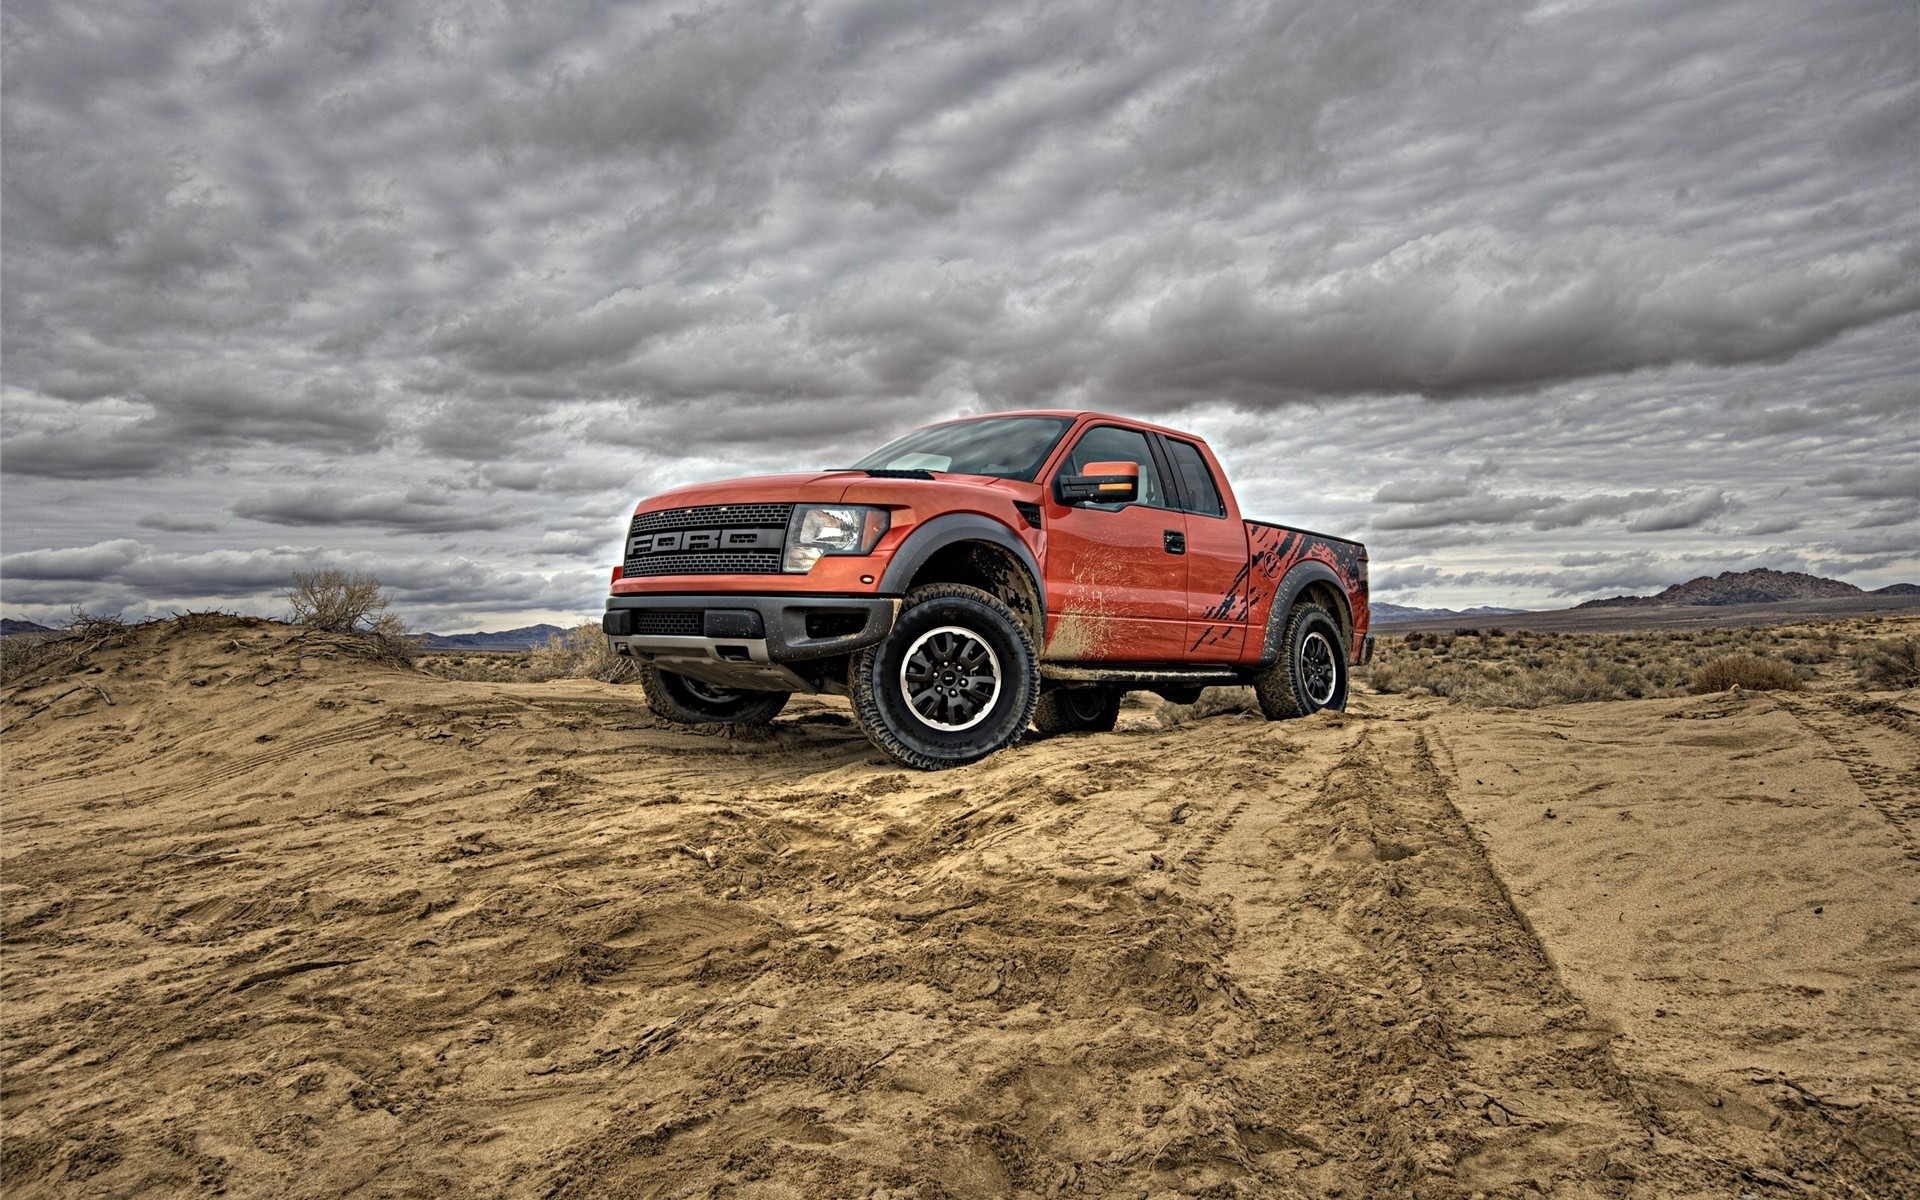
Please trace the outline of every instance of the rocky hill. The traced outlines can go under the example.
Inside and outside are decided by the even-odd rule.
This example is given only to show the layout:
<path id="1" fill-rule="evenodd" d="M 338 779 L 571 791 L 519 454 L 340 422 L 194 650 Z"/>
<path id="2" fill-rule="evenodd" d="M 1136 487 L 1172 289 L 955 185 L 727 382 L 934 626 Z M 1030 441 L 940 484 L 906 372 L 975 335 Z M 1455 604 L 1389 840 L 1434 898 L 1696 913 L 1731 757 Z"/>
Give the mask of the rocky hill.
<path id="1" fill-rule="evenodd" d="M 544 646 L 554 636 L 566 633 L 560 627 L 550 624 L 539 624 L 496 632 L 479 632 L 449 635 L 430 633 L 421 635 L 422 648 L 434 650 L 518 651 Z"/>
<path id="2" fill-rule="evenodd" d="M 1584 602 L 1575 609 L 1624 607 L 1723 606 L 1856 597 L 1866 594 L 1862 589 L 1841 581 L 1799 572 L 1785 572 L 1760 568 L 1741 572 L 1724 572 L 1718 576 L 1703 576 L 1670 587 L 1652 596 L 1621 596 Z"/>

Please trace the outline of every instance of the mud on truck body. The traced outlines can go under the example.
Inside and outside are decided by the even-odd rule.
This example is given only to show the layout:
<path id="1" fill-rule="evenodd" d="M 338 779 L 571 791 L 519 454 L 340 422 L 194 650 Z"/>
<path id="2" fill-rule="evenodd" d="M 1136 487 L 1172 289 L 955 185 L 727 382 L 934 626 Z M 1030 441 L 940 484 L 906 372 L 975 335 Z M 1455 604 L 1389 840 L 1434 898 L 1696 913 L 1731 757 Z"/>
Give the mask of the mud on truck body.
<path id="1" fill-rule="evenodd" d="M 602 623 L 615 651 L 636 661 L 649 702 L 658 715 L 681 723 L 767 723 L 795 692 L 848 695 L 859 727 L 885 754 L 910 767 L 934 769 L 969 763 L 1017 741 L 1032 724 L 1045 733 L 1111 730 L 1124 692 L 1143 689 L 1188 704 L 1208 685 L 1252 685 L 1269 720 L 1345 707 L 1349 668 L 1369 653 L 1366 550 L 1358 542 L 1243 518 L 1216 458 L 1199 437 L 1135 420 L 1092 412 L 1031 411 L 962 419 L 915 430 L 845 469 L 724 480 L 674 489 L 637 504 Z"/>

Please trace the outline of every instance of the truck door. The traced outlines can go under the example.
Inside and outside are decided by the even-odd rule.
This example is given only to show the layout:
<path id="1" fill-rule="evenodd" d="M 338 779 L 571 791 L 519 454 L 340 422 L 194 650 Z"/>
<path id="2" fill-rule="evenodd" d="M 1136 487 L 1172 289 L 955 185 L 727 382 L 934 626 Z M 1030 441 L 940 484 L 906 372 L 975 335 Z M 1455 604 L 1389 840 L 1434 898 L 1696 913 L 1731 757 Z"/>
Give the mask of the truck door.
<path id="1" fill-rule="evenodd" d="M 1083 431 L 1054 474 L 1079 474 L 1089 462 L 1130 461 L 1140 466 L 1139 498 L 1123 505 L 1061 504 L 1049 478 L 1044 522 L 1047 533 L 1048 638 L 1042 657 L 1061 662 L 1172 662 L 1182 660 L 1187 629 L 1187 567 L 1183 515 L 1175 507 L 1144 432 L 1100 424 Z"/>
<path id="2" fill-rule="evenodd" d="M 1176 482 L 1186 535 L 1187 585 L 1187 632 L 1182 658 L 1195 662 L 1232 662 L 1240 659 L 1246 640 L 1246 611 L 1241 599 L 1246 595 L 1249 549 L 1245 523 L 1230 514 L 1217 479 L 1197 444 L 1164 435 L 1159 439 Z"/>

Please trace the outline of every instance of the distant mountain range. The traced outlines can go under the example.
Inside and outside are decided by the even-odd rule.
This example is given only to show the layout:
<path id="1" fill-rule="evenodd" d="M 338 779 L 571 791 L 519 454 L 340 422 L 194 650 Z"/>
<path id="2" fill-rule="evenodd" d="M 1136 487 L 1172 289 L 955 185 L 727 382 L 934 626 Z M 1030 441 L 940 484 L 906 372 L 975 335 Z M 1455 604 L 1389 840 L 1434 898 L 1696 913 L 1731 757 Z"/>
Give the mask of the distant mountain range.
<path id="1" fill-rule="evenodd" d="M 0 636 L 8 636 L 24 633 L 52 633 L 54 630 L 33 622 L 11 619 L 0 619 Z"/>
<path id="2" fill-rule="evenodd" d="M 518 651 L 546 645 L 552 636 L 563 635 L 567 631 L 547 623 L 501 631 L 447 635 L 428 633 L 420 635 L 422 646 L 428 650 Z"/>
<path id="3" fill-rule="evenodd" d="M 1373 602 L 1369 605 L 1374 625 L 1408 621 L 1419 621 L 1498 616 L 1524 613 L 1532 610 L 1486 606 L 1476 606 L 1461 610 L 1441 608 L 1423 608 L 1402 606 L 1384 602 Z"/>
<path id="4" fill-rule="evenodd" d="M 1649 596 L 1621 596 L 1584 602 L 1575 609 L 1634 607 L 1719 606 L 1834 599 L 1872 595 L 1920 595 L 1920 585 L 1901 583 L 1869 591 L 1841 581 L 1799 572 L 1784 572 L 1762 568 L 1739 572 L 1725 572 L 1718 576 L 1701 576 Z"/>

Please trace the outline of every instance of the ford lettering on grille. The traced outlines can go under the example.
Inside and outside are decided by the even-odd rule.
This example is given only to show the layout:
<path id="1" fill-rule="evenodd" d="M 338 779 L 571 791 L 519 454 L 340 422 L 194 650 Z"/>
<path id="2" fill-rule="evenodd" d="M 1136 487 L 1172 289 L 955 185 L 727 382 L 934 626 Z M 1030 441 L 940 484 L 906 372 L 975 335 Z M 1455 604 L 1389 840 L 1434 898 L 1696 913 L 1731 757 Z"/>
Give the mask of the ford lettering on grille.
<path id="1" fill-rule="evenodd" d="M 630 558 L 654 554 L 687 553 L 778 548 L 784 544 L 784 529 L 693 529 L 637 534 L 630 537 L 626 554 Z"/>

